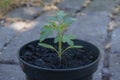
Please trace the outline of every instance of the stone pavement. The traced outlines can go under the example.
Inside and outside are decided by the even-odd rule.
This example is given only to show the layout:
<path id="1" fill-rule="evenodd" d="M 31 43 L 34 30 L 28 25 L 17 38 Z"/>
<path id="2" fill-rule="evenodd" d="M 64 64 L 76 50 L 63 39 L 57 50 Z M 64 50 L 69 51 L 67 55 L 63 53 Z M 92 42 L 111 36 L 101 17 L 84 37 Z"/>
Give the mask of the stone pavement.
<path id="1" fill-rule="evenodd" d="M 40 30 L 47 21 L 47 17 L 53 14 L 57 10 L 48 11 L 41 15 L 41 16 L 34 20 L 32 20 L 34 15 L 35 15 L 42 10 L 35 8 L 35 10 L 32 14 L 27 16 L 28 17 L 23 17 L 24 15 L 21 16 L 22 13 L 19 14 L 15 12 L 23 11 L 24 7 L 19 9 L 12 12 L 11 11 L 9 15 L 6 16 L 16 17 L 19 16 L 19 18 L 28 19 L 32 21 L 28 22 L 18 21 L 5 26 L 0 26 L 0 80 L 25 80 L 25 76 L 23 72 L 21 71 L 17 57 L 18 50 L 19 50 L 21 46 L 22 46 L 26 43 L 34 40 L 39 39 Z M 120 2 L 119 0 L 97 0 L 93 1 L 89 7 L 87 7 L 83 12 L 87 15 L 78 16 L 76 21 L 71 25 L 67 32 L 68 33 L 76 34 L 77 38 L 88 41 L 96 45 L 100 50 L 102 54 L 102 56 L 104 55 L 103 46 L 103 42 L 105 38 L 106 34 L 106 29 L 108 24 L 110 20 L 108 16 L 112 10 L 113 6 L 117 5 L 115 4 L 119 2 Z M 120 63 L 120 39 L 120 35 L 119 37 L 120 31 L 120 27 L 118 27 L 114 32 L 112 36 L 112 50 L 110 56 L 110 69 L 112 74 L 111 79 L 112 80 L 120 80 L 120 75 L 119 77 L 120 71 L 120 67 L 119 69 Z M 83 0 L 65 0 L 56 5 L 61 10 L 65 10 L 68 14 L 72 14 L 81 7 L 81 4 L 85 1 Z M 102 58 L 100 63 L 98 71 L 95 74 L 93 80 L 101 80 L 101 76 L 102 62 L 103 58 Z M 118 17 L 118 20 L 120 20 L 120 14 Z M 29 11 L 31 10 L 34 8 L 30 8 Z M 14 12 L 16 14 L 13 16 Z M 26 7 L 25 10 L 27 10 Z M 27 15 L 26 13 L 25 16 Z"/>

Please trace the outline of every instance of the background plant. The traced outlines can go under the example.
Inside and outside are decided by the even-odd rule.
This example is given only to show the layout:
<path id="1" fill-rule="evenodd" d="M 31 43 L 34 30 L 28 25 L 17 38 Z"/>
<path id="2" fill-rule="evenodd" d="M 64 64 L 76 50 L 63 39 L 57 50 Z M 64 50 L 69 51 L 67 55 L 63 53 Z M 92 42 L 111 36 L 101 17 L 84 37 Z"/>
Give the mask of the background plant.
<path id="1" fill-rule="evenodd" d="M 16 8 L 20 7 L 25 4 L 28 5 L 29 4 L 38 5 L 38 7 L 41 3 L 41 0 L 0 0 L 0 18 L 6 14 L 7 12 Z"/>
<path id="2" fill-rule="evenodd" d="M 75 39 L 75 36 L 71 34 L 64 34 L 65 31 L 75 19 L 71 17 L 70 17 L 62 11 L 58 11 L 60 12 L 56 13 L 56 15 L 49 18 L 49 24 L 45 25 L 41 30 L 40 36 L 41 34 L 40 38 L 40 42 L 39 45 L 44 47 L 49 48 L 55 51 L 57 51 L 55 52 L 59 55 L 58 56 L 60 59 L 61 61 L 62 54 L 67 50 L 71 48 L 81 48 L 81 46 L 75 45 L 74 46 L 74 42 L 71 40 Z M 58 43 L 58 50 L 53 47 L 54 46 L 41 42 L 43 41 L 47 38 L 48 38 L 49 35 L 53 33 L 53 31 L 56 31 L 57 33 L 57 35 L 54 39 L 54 43 Z M 62 43 L 64 42 L 68 43 L 69 46 L 64 50 L 62 50 Z"/>
<path id="3" fill-rule="evenodd" d="M 4 16 L 7 12 L 11 10 L 16 8 L 17 5 L 18 7 L 20 0 L 0 0 L 0 17 Z"/>
<path id="4" fill-rule="evenodd" d="M 0 11 L 4 14 L 7 12 L 10 7 L 10 6 L 13 1 L 14 0 L 0 0 Z M 1 13 L 1 15 L 2 15 L 2 14 Z"/>

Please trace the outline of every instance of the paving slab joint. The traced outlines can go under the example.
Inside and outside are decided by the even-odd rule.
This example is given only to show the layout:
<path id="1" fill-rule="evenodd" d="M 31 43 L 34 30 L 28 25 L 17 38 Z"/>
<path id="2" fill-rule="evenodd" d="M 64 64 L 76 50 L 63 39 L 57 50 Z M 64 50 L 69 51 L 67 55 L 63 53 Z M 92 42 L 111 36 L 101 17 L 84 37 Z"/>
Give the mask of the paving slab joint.
<path id="1" fill-rule="evenodd" d="M 15 34 L 8 42 L 6 42 L 0 50 L 0 53 L 2 53 L 2 51 L 6 49 L 6 48 L 12 41 L 16 36 Z"/>
<path id="2" fill-rule="evenodd" d="M 26 30 L 26 25 L 29 23 L 30 23 L 30 22 L 25 22 L 27 23 L 24 25 L 23 26 L 20 30 L 20 31 L 17 31 L 15 35 L 12 36 L 14 37 L 12 37 L 6 42 L 5 42 L 3 46 L 0 50 L 0 54 L 2 54 L 2 53 L 6 48 L 7 50 L 7 46 L 20 34 L 18 33 L 22 33 L 20 32 L 23 31 L 25 28 Z M 31 22 L 31 23 L 33 22 L 31 20 Z"/>
<path id="3" fill-rule="evenodd" d="M 4 64 L 13 65 L 19 65 L 19 63 L 14 61 L 15 60 L 10 60 L 8 61 L 0 61 L 0 64 Z"/>
<path id="4" fill-rule="evenodd" d="M 86 0 L 82 5 L 80 8 L 80 9 L 75 11 L 74 16 L 77 16 L 75 17 L 82 15 L 82 13 L 88 6 L 89 8 L 89 5 L 95 0 Z"/>
<path id="5" fill-rule="evenodd" d="M 120 4 L 116 5 L 118 6 L 115 6 L 111 14 L 109 15 L 110 21 L 108 25 L 107 30 L 106 29 L 107 34 L 105 38 L 103 46 L 104 46 L 105 56 L 104 54 L 105 57 L 103 59 L 103 63 L 102 76 L 102 80 L 110 80 L 111 74 L 109 69 L 110 67 L 110 57 L 111 47 L 112 45 L 111 44 L 113 31 L 118 27 L 117 20 L 116 19 L 120 11 Z"/>

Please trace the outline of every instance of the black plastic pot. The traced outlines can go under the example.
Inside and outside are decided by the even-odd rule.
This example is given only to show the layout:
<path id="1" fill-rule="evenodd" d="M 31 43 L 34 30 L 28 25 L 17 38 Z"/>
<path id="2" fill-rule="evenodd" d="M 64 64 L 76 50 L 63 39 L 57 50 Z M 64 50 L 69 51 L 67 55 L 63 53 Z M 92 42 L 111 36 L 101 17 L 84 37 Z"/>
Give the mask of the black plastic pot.
<path id="1" fill-rule="evenodd" d="M 21 48 L 19 52 L 18 57 L 19 58 L 21 67 L 24 73 L 26 74 L 27 80 L 92 80 L 92 77 L 93 73 L 97 70 L 99 59 L 100 61 L 100 53 L 97 47 L 92 44 L 85 41 L 79 40 L 74 40 L 74 43 L 78 45 L 80 44 L 82 46 L 86 48 L 84 49 L 88 49 L 92 51 L 93 53 L 90 54 L 95 58 L 94 62 L 92 62 L 92 63 L 85 66 L 75 68 L 67 69 L 50 69 L 38 67 L 30 64 L 26 62 L 21 58 L 22 52 L 27 45 L 30 44 L 31 44 L 37 41 L 38 40 L 31 42 L 25 45 Z M 50 39 L 45 40 L 49 42 L 54 39 L 52 38 L 48 38 Z"/>

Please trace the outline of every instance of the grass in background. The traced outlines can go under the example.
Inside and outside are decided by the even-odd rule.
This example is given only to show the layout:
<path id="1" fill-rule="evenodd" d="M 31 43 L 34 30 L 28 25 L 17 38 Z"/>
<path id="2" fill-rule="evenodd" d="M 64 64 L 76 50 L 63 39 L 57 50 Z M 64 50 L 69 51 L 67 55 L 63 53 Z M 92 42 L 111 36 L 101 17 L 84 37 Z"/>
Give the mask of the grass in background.
<path id="1" fill-rule="evenodd" d="M 14 0 L 0 0 L 0 17 L 6 13 L 9 9 L 11 9 L 10 5 L 11 5 Z"/>
<path id="2" fill-rule="evenodd" d="M 29 4 L 38 5 L 36 6 L 40 5 L 40 4 L 42 0 L 0 0 L 0 18 L 6 14 L 7 12 L 12 10 L 18 7 L 19 7 L 24 4 Z"/>

